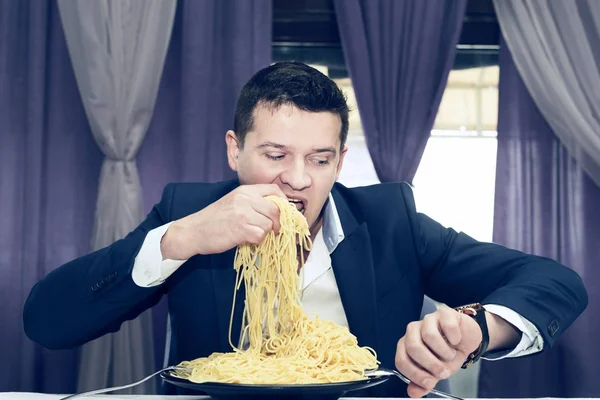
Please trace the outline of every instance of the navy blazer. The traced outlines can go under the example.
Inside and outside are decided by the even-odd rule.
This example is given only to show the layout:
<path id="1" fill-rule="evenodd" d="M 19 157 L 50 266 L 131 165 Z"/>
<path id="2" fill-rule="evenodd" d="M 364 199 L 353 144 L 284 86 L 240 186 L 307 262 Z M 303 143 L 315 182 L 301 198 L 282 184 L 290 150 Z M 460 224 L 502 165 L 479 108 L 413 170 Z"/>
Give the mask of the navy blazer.
<path id="1" fill-rule="evenodd" d="M 332 192 L 346 237 L 332 254 L 332 265 L 351 332 L 357 336 L 360 345 L 374 347 L 383 366 L 393 367 L 397 341 L 404 335 L 407 323 L 419 319 L 424 294 L 451 307 L 477 302 L 503 305 L 515 311 L 533 323 L 543 336 L 545 349 L 549 347 L 587 306 L 587 295 L 580 278 L 575 272 L 549 259 L 529 255 L 494 244 L 478 242 L 466 235 L 444 227 L 416 210 L 410 185 L 399 183 L 350 189 L 335 183 Z M 24 326 L 28 337 L 46 347 L 56 349 L 75 347 L 110 332 L 118 331 L 121 324 L 156 304 L 163 294 L 167 294 L 172 333 L 169 364 L 173 364 L 218 352 L 231 351 L 228 337 L 235 273 L 233 266 L 234 249 L 221 254 L 193 257 L 184 264 L 162 285 L 148 288 L 137 287 L 131 276 L 134 260 L 148 231 L 206 207 L 238 186 L 237 180 L 213 184 L 195 183 L 171 184 L 166 187 L 161 200 L 138 227 L 126 237 L 105 248 L 67 263 L 48 274 L 32 289 L 24 309 Z M 359 394 L 377 397 L 405 397 L 407 387 L 397 379 Z M 238 343 L 244 295 L 238 292 L 233 331 L 233 343 Z"/>

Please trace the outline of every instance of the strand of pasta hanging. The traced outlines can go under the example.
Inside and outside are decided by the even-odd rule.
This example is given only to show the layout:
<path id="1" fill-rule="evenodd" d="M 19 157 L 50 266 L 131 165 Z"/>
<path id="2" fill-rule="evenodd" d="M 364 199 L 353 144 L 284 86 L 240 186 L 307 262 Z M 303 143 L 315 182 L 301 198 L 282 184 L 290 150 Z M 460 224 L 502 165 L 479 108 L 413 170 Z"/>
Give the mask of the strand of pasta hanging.
<path id="1" fill-rule="evenodd" d="M 281 228 L 279 234 L 269 233 L 260 245 L 245 244 L 237 247 L 234 264 L 237 274 L 233 305 L 234 308 L 236 291 L 244 284 L 246 294 L 240 343 L 248 343 L 247 347 L 239 348 L 231 344 L 231 329 L 234 310 L 232 309 L 229 331 L 230 344 L 235 351 L 228 353 L 214 353 L 208 357 L 182 362 L 181 366 L 191 369 L 191 373 L 176 372 L 180 376 L 197 383 L 210 382 L 257 384 L 287 384 L 343 382 L 363 379 L 365 370 L 377 368 L 378 364 L 375 351 L 368 347 L 359 347 L 356 337 L 346 328 L 329 321 L 309 318 L 303 310 L 298 285 L 298 255 L 303 258 L 304 250 L 309 250 L 312 245 L 307 221 L 294 205 L 280 197 L 270 196 L 266 198 L 279 207 Z"/>

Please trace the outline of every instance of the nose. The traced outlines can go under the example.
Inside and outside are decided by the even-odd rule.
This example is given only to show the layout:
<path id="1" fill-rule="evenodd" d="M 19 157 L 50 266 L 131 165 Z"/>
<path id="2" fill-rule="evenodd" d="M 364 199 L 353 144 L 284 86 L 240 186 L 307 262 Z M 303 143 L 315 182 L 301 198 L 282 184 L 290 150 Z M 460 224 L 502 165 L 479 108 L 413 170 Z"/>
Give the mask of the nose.
<path id="1" fill-rule="evenodd" d="M 291 163 L 290 163 L 280 176 L 282 183 L 287 184 L 291 188 L 296 191 L 300 191 L 307 188 L 311 185 L 312 181 L 311 177 L 308 173 L 305 165 L 304 160 L 300 159 Z"/>

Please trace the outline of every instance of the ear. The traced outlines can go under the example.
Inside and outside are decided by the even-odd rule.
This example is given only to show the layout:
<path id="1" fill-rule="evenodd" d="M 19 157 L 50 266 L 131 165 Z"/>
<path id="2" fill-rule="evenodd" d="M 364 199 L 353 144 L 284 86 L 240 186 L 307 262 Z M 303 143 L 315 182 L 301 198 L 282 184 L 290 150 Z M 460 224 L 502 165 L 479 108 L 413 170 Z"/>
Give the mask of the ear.
<path id="1" fill-rule="evenodd" d="M 226 137 L 225 137 L 227 149 L 228 164 L 233 171 L 238 171 L 238 156 L 241 149 L 237 136 L 234 131 L 230 130 L 226 132 Z"/>
<path id="2" fill-rule="evenodd" d="M 340 156 L 338 164 L 336 170 L 336 181 L 338 180 L 340 173 L 341 172 L 345 156 L 347 152 L 348 148 L 345 144 L 340 154 Z"/>

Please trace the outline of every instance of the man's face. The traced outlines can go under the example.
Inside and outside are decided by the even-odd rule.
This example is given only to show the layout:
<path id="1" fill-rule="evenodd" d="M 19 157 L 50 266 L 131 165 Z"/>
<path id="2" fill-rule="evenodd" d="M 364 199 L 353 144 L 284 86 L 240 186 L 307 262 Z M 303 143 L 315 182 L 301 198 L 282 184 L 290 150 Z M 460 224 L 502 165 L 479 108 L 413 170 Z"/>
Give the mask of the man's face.
<path id="1" fill-rule="evenodd" d="M 233 131 L 229 131 L 226 136 L 229 166 L 237 172 L 241 184 L 277 184 L 290 200 L 295 202 L 296 206 L 304 215 L 312 231 L 319 222 L 320 213 L 332 187 L 339 175 L 347 148 L 340 153 L 340 138 L 341 122 L 338 116 L 329 112 L 313 112 L 303 111 L 289 105 L 284 105 L 274 110 L 260 106 L 255 109 L 253 130 L 247 134 L 242 148 Z"/>

